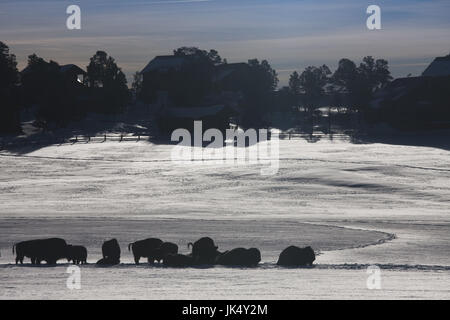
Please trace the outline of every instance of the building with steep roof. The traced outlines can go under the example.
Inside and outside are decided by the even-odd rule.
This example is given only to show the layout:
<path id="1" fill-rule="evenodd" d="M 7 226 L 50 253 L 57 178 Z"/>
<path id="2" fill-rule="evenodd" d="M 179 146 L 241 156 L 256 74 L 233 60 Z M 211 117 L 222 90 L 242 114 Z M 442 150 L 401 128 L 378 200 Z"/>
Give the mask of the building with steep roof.
<path id="1" fill-rule="evenodd" d="M 450 74 L 450 54 L 448 55 L 443 57 L 439 57 L 435 58 L 433 62 L 428 66 L 422 74 L 422 76 L 449 76 Z"/>

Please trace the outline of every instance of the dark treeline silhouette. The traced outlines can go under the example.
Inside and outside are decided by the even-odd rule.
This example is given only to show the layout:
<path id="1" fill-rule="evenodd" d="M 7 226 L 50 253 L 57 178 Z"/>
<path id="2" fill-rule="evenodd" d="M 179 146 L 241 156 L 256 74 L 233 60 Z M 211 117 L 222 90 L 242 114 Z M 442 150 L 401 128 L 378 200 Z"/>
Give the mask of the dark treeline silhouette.
<path id="1" fill-rule="evenodd" d="M 48 62 L 34 54 L 28 57 L 28 65 L 21 73 L 21 80 L 24 103 L 25 108 L 37 107 L 36 115 L 41 122 L 48 124 L 53 123 L 58 126 L 64 125 L 73 119 L 82 114 L 84 107 L 79 99 L 80 94 L 82 94 L 80 86 L 74 85 L 65 75 L 61 70 L 61 66 L 57 63 L 53 61 Z"/>
<path id="2" fill-rule="evenodd" d="M 292 110 L 292 106 L 297 106 L 303 110 L 303 115 L 311 120 L 310 130 L 313 131 L 314 119 L 319 119 L 322 115 L 322 110 L 328 107 L 328 132 L 331 126 L 331 119 L 339 119 L 343 114 L 352 115 L 358 122 L 358 130 L 364 131 L 366 127 L 379 123 L 387 123 L 391 128 L 411 130 L 424 129 L 450 128 L 450 77 L 447 70 L 450 62 L 450 55 L 436 59 L 421 76 L 393 79 L 390 73 L 387 60 L 381 59 L 375 59 L 370 56 L 364 57 L 359 65 L 349 59 L 341 59 L 334 73 L 325 65 L 319 67 L 309 66 L 300 74 L 296 71 L 290 75 L 289 86 L 279 89 L 277 97 L 278 101 L 277 106 L 284 111 Z M 350 121 L 341 123 L 342 129 L 355 129 Z M 332 107 L 340 113 L 336 116 L 331 115 Z"/>
<path id="3" fill-rule="evenodd" d="M 245 63 L 229 63 L 215 50 L 203 50 L 196 47 L 182 47 L 174 50 L 172 55 L 154 57 L 143 70 L 134 74 L 131 89 L 127 87 L 126 77 L 113 58 L 103 51 L 97 51 L 92 57 L 85 71 L 76 65 L 60 65 L 54 61 L 46 61 L 35 54 L 29 55 L 27 67 L 19 73 L 15 56 L 9 52 L 9 47 L 0 41 L 0 96 L 1 102 L 0 133 L 19 133 L 21 128 L 21 115 L 24 110 L 32 110 L 37 124 L 47 129 L 61 127 L 80 119 L 90 112 L 114 115 L 124 114 L 131 101 L 139 101 L 144 106 L 150 106 L 157 115 L 159 127 L 169 132 L 174 128 L 186 126 L 194 120 L 203 120 L 205 130 L 209 127 L 223 129 L 229 127 L 230 121 L 243 128 L 277 126 L 283 129 L 283 125 L 273 122 L 274 113 L 284 114 L 290 121 L 286 128 L 296 128 L 312 134 L 319 123 L 327 123 L 318 129 L 330 134 L 333 123 L 339 122 L 340 129 L 360 129 L 372 124 L 384 122 L 394 127 L 404 129 L 414 129 L 440 126 L 445 128 L 450 122 L 450 76 L 439 74 L 440 65 L 450 62 L 450 55 L 436 59 L 423 76 L 403 78 L 392 80 L 387 60 L 365 56 L 359 64 L 345 58 L 340 60 L 334 73 L 328 66 L 309 66 L 302 71 L 294 71 L 290 76 L 288 86 L 278 88 L 278 76 L 267 60 L 252 59 Z"/>
<path id="4" fill-rule="evenodd" d="M 0 42 L 0 133 L 16 132 L 20 131 L 20 99 L 21 97 L 19 83 L 20 79 L 15 55 L 11 54 L 8 47 L 2 42 Z"/>
<path id="5" fill-rule="evenodd" d="M 331 108 L 352 113 L 357 113 L 359 117 L 366 117 L 370 102 L 373 98 L 374 93 L 378 90 L 386 86 L 392 79 L 388 66 L 388 61 L 381 59 L 376 60 L 372 57 L 368 56 L 364 58 L 358 67 L 355 62 L 348 59 L 340 59 L 337 69 L 333 73 L 328 66 L 324 65 L 318 67 L 314 66 L 310 66 L 300 73 L 295 71 L 290 75 L 289 86 L 279 89 L 278 101 L 282 110 L 288 110 L 294 106 L 301 108 L 304 112 L 305 117 L 309 117 L 312 122 L 315 117 L 322 115 L 319 109 L 326 107 L 329 109 L 328 118 L 331 122 Z"/>
<path id="6" fill-rule="evenodd" d="M 1 105 L 0 130 L 4 133 L 15 133 L 20 132 L 20 113 L 24 110 L 34 109 L 37 123 L 45 128 L 66 126 L 71 121 L 82 119 L 89 112 L 105 113 L 106 114 L 121 113 L 130 101 L 130 94 L 125 76 L 112 58 L 102 51 L 98 51 L 91 59 L 86 72 L 77 66 L 73 65 L 60 65 L 54 61 L 46 61 L 35 54 L 29 56 L 26 68 L 19 73 L 15 56 L 9 53 L 9 49 L 4 43 L 0 42 L 0 83 Z"/>
<path id="7" fill-rule="evenodd" d="M 123 111 L 130 100 L 130 93 L 127 86 L 127 81 L 125 75 L 117 65 L 114 59 L 105 52 L 103 51 L 98 51 L 90 60 L 87 70 L 86 78 L 84 81 L 89 87 L 90 106 L 89 111 L 104 113 L 119 113 Z"/>

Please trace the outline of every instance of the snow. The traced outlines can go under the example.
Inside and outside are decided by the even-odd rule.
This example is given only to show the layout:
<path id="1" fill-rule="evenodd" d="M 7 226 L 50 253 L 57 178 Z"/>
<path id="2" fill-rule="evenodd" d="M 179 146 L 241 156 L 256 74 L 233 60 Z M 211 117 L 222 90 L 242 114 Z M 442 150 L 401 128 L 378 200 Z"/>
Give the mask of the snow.
<path id="1" fill-rule="evenodd" d="M 274 176 L 262 176 L 259 171 L 263 165 L 221 165 L 211 162 L 173 163 L 170 157 L 173 146 L 140 141 L 55 145 L 33 150 L 21 149 L 0 152 L 0 280 L 0 298 L 54 298 L 58 299 L 113 298 L 137 299 L 210 298 L 236 299 L 355 298 L 429 298 L 450 299 L 450 218 L 450 153 L 448 148 L 377 143 L 367 144 L 353 144 L 343 139 L 322 139 L 315 143 L 299 140 L 280 140 L 280 169 Z M 261 248 L 263 265 L 255 269 L 225 268 L 221 267 L 178 269 L 132 265 L 132 256 L 125 248 L 129 242 L 152 236 L 178 243 L 181 252 L 187 252 L 186 243 L 206 234 L 214 238 L 222 251 L 239 246 Z M 54 267 L 14 266 L 11 245 L 20 240 L 46 236 L 60 236 L 75 244 L 87 245 L 91 263 L 100 258 L 100 245 L 106 238 L 117 237 L 122 247 L 123 265 L 112 268 L 98 268 L 91 264 L 82 267 L 82 289 L 71 291 L 65 285 L 67 263 Z M 302 246 L 311 245 L 319 253 L 315 267 L 310 269 L 285 269 L 274 266 L 279 252 L 290 244 Z M 368 290 L 366 268 L 372 264 L 381 265 L 382 290 Z"/>

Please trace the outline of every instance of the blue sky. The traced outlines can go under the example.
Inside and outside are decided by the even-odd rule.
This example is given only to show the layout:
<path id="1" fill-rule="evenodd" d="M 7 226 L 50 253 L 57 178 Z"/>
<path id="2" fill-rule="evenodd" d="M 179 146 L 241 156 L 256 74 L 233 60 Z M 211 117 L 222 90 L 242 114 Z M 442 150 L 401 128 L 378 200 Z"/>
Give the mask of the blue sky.
<path id="1" fill-rule="evenodd" d="M 84 0 L 80 1 L 50 0 L 0 0 L 0 40 L 6 43 L 17 56 L 20 68 L 24 68 L 28 54 L 35 53 L 47 59 L 53 59 L 61 64 L 72 63 L 85 67 L 96 50 L 101 49 L 112 55 L 130 79 L 132 73 L 142 69 L 155 55 L 168 54 L 175 48 L 182 46 L 196 46 L 206 49 L 214 48 L 230 62 L 246 61 L 252 58 L 267 59 L 278 72 L 282 85 L 286 83 L 290 73 L 294 70 L 302 70 L 305 66 L 327 64 L 333 69 L 340 58 L 346 57 L 358 61 L 365 55 L 388 59 L 393 75 L 397 77 L 420 74 L 433 58 L 450 53 L 450 0 L 402 0 L 380 1 L 342 0 L 338 1 L 324 0 L 190 0 Z M 380 5 L 382 12 L 382 30 L 369 31 L 366 27 L 366 8 L 371 4 Z M 67 18 L 66 7 L 72 4 L 80 5 L 82 13 L 82 30 L 67 30 L 65 23 Z"/>

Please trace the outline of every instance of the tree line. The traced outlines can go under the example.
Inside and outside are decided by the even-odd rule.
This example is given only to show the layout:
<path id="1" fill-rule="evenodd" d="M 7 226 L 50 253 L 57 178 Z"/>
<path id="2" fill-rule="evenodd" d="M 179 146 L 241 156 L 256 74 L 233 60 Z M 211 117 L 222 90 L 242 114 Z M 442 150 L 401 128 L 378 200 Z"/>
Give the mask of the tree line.
<path id="1" fill-rule="evenodd" d="M 175 104 L 186 105 L 195 105 L 210 93 L 225 89 L 243 92 L 242 113 L 242 126 L 253 127 L 268 125 L 266 116 L 274 111 L 290 112 L 298 106 L 312 116 L 324 97 L 328 98 L 333 106 L 341 106 L 345 104 L 346 109 L 364 113 L 375 91 L 384 86 L 392 79 L 386 60 L 374 58 L 370 56 L 364 57 L 359 65 L 348 59 L 341 59 L 336 70 L 332 73 L 328 66 L 309 66 L 300 72 L 295 71 L 290 75 L 289 86 L 278 88 L 279 79 L 277 73 L 266 60 L 251 59 L 245 65 L 246 71 L 219 88 L 211 81 L 215 68 L 227 65 L 227 61 L 215 50 L 206 51 L 195 47 L 181 47 L 173 51 L 175 56 L 189 57 L 191 62 L 168 84 L 171 97 Z M 103 51 L 98 51 L 91 57 L 81 86 L 75 86 L 64 78 L 60 65 L 54 61 L 46 61 L 35 54 L 29 55 L 26 69 L 19 73 L 15 56 L 4 43 L 0 42 L 0 89 L 1 103 L 0 132 L 16 132 L 20 130 L 20 114 L 22 109 L 37 106 L 37 116 L 46 123 L 63 126 L 71 121 L 82 118 L 87 112 L 108 113 L 122 113 L 130 102 L 133 95 L 139 99 L 150 98 L 151 91 L 145 86 L 151 86 L 154 92 L 161 81 L 143 83 L 142 73 L 136 72 L 130 89 L 128 89 L 126 77 L 114 59 Z"/>
<path id="2" fill-rule="evenodd" d="M 78 83 L 61 72 L 61 66 L 55 61 L 46 61 L 35 54 L 29 56 L 26 68 L 20 73 L 17 68 L 17 63 L 15 55 L 9 52 L 9 48 L 4 43 L 0 42 L 0 93 L 1 103 L 0 132 L 12 133 L 20 131 L 20 114 L 23 109 L 35 106 L 37 118 L 48 125 L 63 126 L 74 120 L 81 119 L 87 112 L 110 113 L 121 113 L 130 100 L 131 95 L 127 85 L 127 81 L 125 75 L 117 65 L 114 59 L 102 51 L 97 51 L 90 61 L 82 83 Z"/>
<path id="3" fill-rule="evenodd" d="M 308 110 L 312 112 L 317 105 L 321 97 L 325 95 L 334 97 L 334 104 L 337 105 L 342 102 L 337 100 L 340 94 L 347 94 L 346 108 L 362 111 L 367 107 L 375 91 L 385 86 L 388 82 L 392 80 L 388 66 L 388 62 L 383 59 L 379 59 L 375 60 L 372 56 L 365 56 L 359 66 L 349 59 L 341 59 L 334 73 L 331 72 L 328 66 L 324 65 L 319 67 L 309 66 L 300 74 L 295 70 L 291 75 L 289 81 L 289 85 L 286 89 L 294 104 L 301 104 Z"/>

